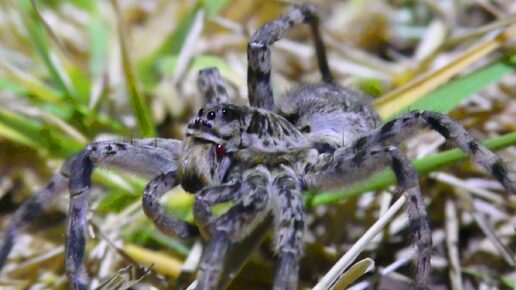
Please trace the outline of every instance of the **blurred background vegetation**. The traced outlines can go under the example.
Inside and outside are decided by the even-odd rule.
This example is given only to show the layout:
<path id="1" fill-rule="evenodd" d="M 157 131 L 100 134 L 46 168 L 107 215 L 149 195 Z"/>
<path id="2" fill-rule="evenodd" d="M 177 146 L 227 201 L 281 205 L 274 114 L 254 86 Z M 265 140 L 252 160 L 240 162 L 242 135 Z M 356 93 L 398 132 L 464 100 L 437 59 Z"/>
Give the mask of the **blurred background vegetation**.
<path id="1" fill-rule="evenodd" d="M 288 6 L 280 1 L 214 0 L 147 0 L 105 1 L 73 0 L 61 1 L 0 0 L 0 218 L 3 226 L 23 201 L 46 182 L 66 158 L 93 140 L 149 137 L 182 138 L 185 124 L 202 102 L 196 90 L 196 74 L 200 68 L 217 66 L 226 80 L 232 98 L 238 103 L 246 103 L 246 43 L 253 31 L 266 21 L 278 16 Z M 449 113 L 480 140 L 490 139 L 490 144 L 513 167 L 516 163 L 516 85 L 515 66 L 516 2 L 503 0 L 347 1 L 319 1 L 322 27 L 332 69 L 339 83 L 363 90 L 377 99 L 375 105 L 385 120 L 410 109 L 421 108 Z M 418 159 L 419 172 L 432 174 L 421 179 L 429 210 L 434 242 L 432 289 L 514 289 L 516 278 L 514 265 L 516 200 L 496 183 L 474 168 L 470 162 L 456 162 L 462 157 L 457 152 L 437 153 L 450 149 L 436 133 L 424 132 L 407 141 L 406 149 L 411 158 Z M 154 228 L 141 212 L 140 199 L 145 181 L 123 173 L 98 170 L 94 176 L 87 263 L 93 286 L 105 289 L 168 289 L 188 284 L 195 276 L 181 269 L 188 255 L 193 256 L 192 243 L 165 236 Z M 302 262 L 300 287 L 312 287 L 331 266 L 385 211 L 395 196 L 389 186 L 394 178 L 387 172 L 362 185 L 339 193 L 307 194 L 308 225 L 306 254 Z M 67 196 L 62 196 L 53 208 L 20 237 L 0 279 L 1 289 L 68 289 L 63 260 Z M 354 289 L 407 289 L 414 272 L 409 259 L 412 254 L 405 215 L 400 213 L 386 229 L 368 245 L 361 257 L 372 257 L 377 268 L 364 276 Z M 273 85 L 277 96 L 301 82 L 313 82 L 319 79 L 308 28 L 295 29 L 273 48 Z M 270 289 L 275 261 L 267 237 L 232 285 L 232 289 Z M 178 189 L 163 197 L 171 211 L 191 221 L 192 197 Z M 458 235 L 457 245 L 449 241 L 454 232 Z M 138 266 L 152 264 L 151 270 Z"/>

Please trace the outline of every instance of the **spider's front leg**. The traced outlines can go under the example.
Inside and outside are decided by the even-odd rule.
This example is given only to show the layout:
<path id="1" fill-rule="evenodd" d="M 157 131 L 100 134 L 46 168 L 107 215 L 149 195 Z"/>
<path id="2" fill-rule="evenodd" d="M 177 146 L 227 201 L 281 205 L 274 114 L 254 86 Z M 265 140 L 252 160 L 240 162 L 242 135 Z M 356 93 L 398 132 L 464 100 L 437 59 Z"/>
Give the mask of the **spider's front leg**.
<path id="1" fill-rule="evenodd" d="M 185 239 L 199 236 L 199 232 L 197 227 L 175 216 L 168 213 L 163 205 L 161 205 L 159 200 L 163 194 L 167 192 L 177 185 L 178 183 L 176 171 L 169 171 L 169 172 L 161 174 L 147 184 L 144 190 L 142 202 L 144 212 L 159 230 L 169 236 L 176 236 Z"/>
<path id="2" fill-rule="evenodd" d="M 417 276 L 414 289 L 422 290 L 426 289 L 431 269 L 430 264 L 430 257 L 432 246 L 431 232 L 428 221 L 426 208 L 420 190 L 418 175 L 411 163 L 395 146 L 375 146 L 371 147 L 364 147 L 357 152 L 351 147 L 338 149 L 332 154 L 321 154 L 319 162 L 308 168 L 305 181 L 309 187 L 329 190 L 351 185 L 388 166 L 392 169 L 397 179 L 399 188 L 407 197 L 407 209 L 410 227 L 417 248 L 416 257 Z"/>
<path id="3" fill-rule="evenodd" d="M 269 171 L 265 167 L 259 166 L 258 167 L 247 171 L 243 174 L 242 183 L 235 192 L 228 192 L 228 199 L 230 195 L 240 197 L 232 208 L 222 215 L 214 220 L 209 226 L 210 238 L 204 252 L 197 277 L 197 289 L 201 290 L 218 289 L 222 272 L 230 245 L 244 238 L 253 231 L 268 213 L 269 197 L 271 178 Z M 196 203 L 205 201 L 196 199 Z"/>
<path id="4" fill-rule="evenodd" d="M 206 188 L 197 193 L 196 194 L 193 212 L 194 212 L 196 224 L 204 231 L 204 235 L 209 237 L 212 233 L 208 232 L 211 230 L 210 226 L 215 218 L 213 215 L 212 210 L 213 206 L 224 202 L 240 200 L 242 192 L 240 189 L 241 185 L 240 180 L 234 180 L 225 184 Z"/>
<path id="5" fill-rule="evenodd" d="M 91 185 L 91 175 L 95 166 L 115 168 L 134 173 L 143 177 L 150 177 L 158 175 L 162 172 L 175 172 L 178 158 L 181 151 L 181 142 L 176 140 L 158 139 L 150 139 L 136 140 L 130 143 L 106 141 L 96 142 L 86 146 L 82 151 L 65 162 L 60 173 L 55 175 L 48 184 L 25 203 L 16 213 L 5 234 L 0 252 L 0 258 L 4 261 L 13 245 L 18 231 L 24 226 L 36 218 L 44 208 L 48 207 L 55 196 L 66 189 L 67 182 L 70 190 L 70 203 L 67 229 L 66 254 L 66 264 L 67 274 L 74 289 L 87 289 L 88 279 L 83 263 L 85 243 L 86 218 L 88 207 L 89 192 Z"/>
<path id="6" fill-rule="evenodd" d="M 304 217 L 303 200 L 301 190 L 301 184 L 299 179 L 293 170 L 287 167 L 282 166 L 281 171 L 275 176 L 273 184 L 273 192 L 274 224 L 275 228 L 274 233 L 274 249 L 279 257 L 275 275 L 274 290 L 293 290 L 297 289 L 300 258 L 302 254 L 304 227 Z"/>
<path id="7" fill-rule="evenodd" d="M 310 25 L 314 41 L 320 71 L 325 82 L 331 83 L 333 78 L 329 68 L 325 50 L 319 30 L 319 19 L 317 13 L 317 6 L 312 3 L 305 3 L 293 7 L 277 19 L 266 23 L 256 31 L 248 45 L 247 56 L 248 54 L 248 74 L 247 78 L 249 102 L 252 106 L 261 107 L 270 110 L 273 108 L 274 102 L 272 87 L 270 82 L 271 70 L 271 57 L 270 46 L 275 42 L 281 39 L 293 26 L 305 23 Z"/>

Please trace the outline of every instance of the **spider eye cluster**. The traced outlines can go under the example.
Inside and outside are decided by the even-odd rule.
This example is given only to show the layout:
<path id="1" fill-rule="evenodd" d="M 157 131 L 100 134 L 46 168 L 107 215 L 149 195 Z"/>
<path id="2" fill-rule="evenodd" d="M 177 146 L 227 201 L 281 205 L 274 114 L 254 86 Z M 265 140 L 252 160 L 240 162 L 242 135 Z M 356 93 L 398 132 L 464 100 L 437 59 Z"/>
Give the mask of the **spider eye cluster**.
<path id="1" fill-rule="evenodd" d="M 194 121 L 194 128 L 199 128 L 201 125 L 205 127 L 210 128 L 212 127 L 212 124 L 205 120 L 202 120 L 198 118 L 197 117 Z"/>

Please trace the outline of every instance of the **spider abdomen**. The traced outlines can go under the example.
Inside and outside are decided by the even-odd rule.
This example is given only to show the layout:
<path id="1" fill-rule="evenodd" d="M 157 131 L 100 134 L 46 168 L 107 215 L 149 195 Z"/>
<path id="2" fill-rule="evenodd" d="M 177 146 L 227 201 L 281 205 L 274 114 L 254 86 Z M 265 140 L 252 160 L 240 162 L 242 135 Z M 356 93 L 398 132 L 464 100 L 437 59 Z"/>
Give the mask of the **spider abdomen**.
<path id="1" fill-rule="evenodd" d="M 381 123 L 378 115 L 370 105 L 370 98 L 359 92 L 338 86 L 333 84 L 321 83 L 302 85 L 284 95 L 280 101 L 278 112 L 285 117 L 309 139 L 311 144 L 327 144 L 334 147 L 339 146 L 345 146 L 349 144 L 360 136 L 364 135 L 372 129 L 376 127 Z"/>

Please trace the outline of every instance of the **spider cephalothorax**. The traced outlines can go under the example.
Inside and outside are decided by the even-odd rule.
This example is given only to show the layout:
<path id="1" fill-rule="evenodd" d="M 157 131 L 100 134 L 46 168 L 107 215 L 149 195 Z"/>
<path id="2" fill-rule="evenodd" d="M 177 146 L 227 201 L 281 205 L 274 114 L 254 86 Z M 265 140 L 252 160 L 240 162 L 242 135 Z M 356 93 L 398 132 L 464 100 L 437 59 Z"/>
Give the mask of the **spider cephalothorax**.
<path id="1" fill-rule="evenodd" d="M 273 240 L 278 262 L 273 289 L 297 289 L 299 262 L 303 251 L 304 215 L 302 190 L 317 191 L 344 187 L 362 180 L 386 167 L 392 168 L 398 182 L 399 190 L 408 197 L 407 211 L 417 249 L 416 260 L 418 274 L 415 280 L 415 288 L 424 289 L 428 283 L 430 270 L 431 234 L 416 172 L 412 165 L 396 146 L 409 136 L 424 127 L 435 130 L 473 158 L 477 164 L 496 178 L 510 191 L 514 190 L 515 183 L 501 160 L 469 135 L 461 126 L 446 115 L 431 112 L 415 111 L 383 124 L 363 94 L 335 84 L 329 68 L 319 32 L 315 5 L 303 4 L 293 8 L 276 20 L 267 23 L 254 34 L 248 46 L 248 86 L 250 107 L 229 104 L 223 81 L 215 68 L 200 71 L 198 86 L 207 104 L 189 121 L 183 141 L 166 139 L 144 139 L 129 143 L 104 141 L 92 143 L 66 162 L 61 172 L 56 174 L 50 183 L 20 208 L 5 234 L 0 252 L 0 267 L 4 263 L 20 227 L 24 226 L 49 204 L 50 200 L 68 187 L 71 194 L 66 247 L 66 267 L 73 289 L 88 289 L 88 279 L 83 263 L 88 202 L 92 172 L 95 166 L 115 167 L 153 178 L 145 188 L 142 201 L 144 212 L 160 230 L 167 234 L 186 238 L 197 237 L 200 232 L 207 241 L 197 277 L 197 289 L 218 289 L 230 246 L 246 237 L 267 216 L 272 216 L 274 225 Z M 315 84 L 303 85 L 289 92 L 275 104 L 270 82 L 270 46 L 279 39 L 293 26 L 302 23 L 310 25 L 314 38 L 317 57 L 323 81 Z M 166 212 L 159 200 L 164 193 L 179 184 L 188 191 L 195 194 L 194 211 L 196 226 Z M 232 201 L 232 207 L 220 216 L 212 215 L 212 209 L 216 204 Z"/>
<path id="2" fill-rule="evenodd" d="M 296 127 L 281 116 L 263 109 L 245 106 L 239 106 L 231 104 L 211 104 L 201 109 L 188 125 L 185 138 L 181 166 L 183 187 L 195 192 L 201 188 L 191 188 L 190 183 L 197 185 L 216 184 L 223 181 L 232 163 L 238 163 L 239 169 L 248 168 L 261 164 L 273 166 L 283 163 L 300 156 L 308 147 L 302 133 L 298 131 Z"/>

